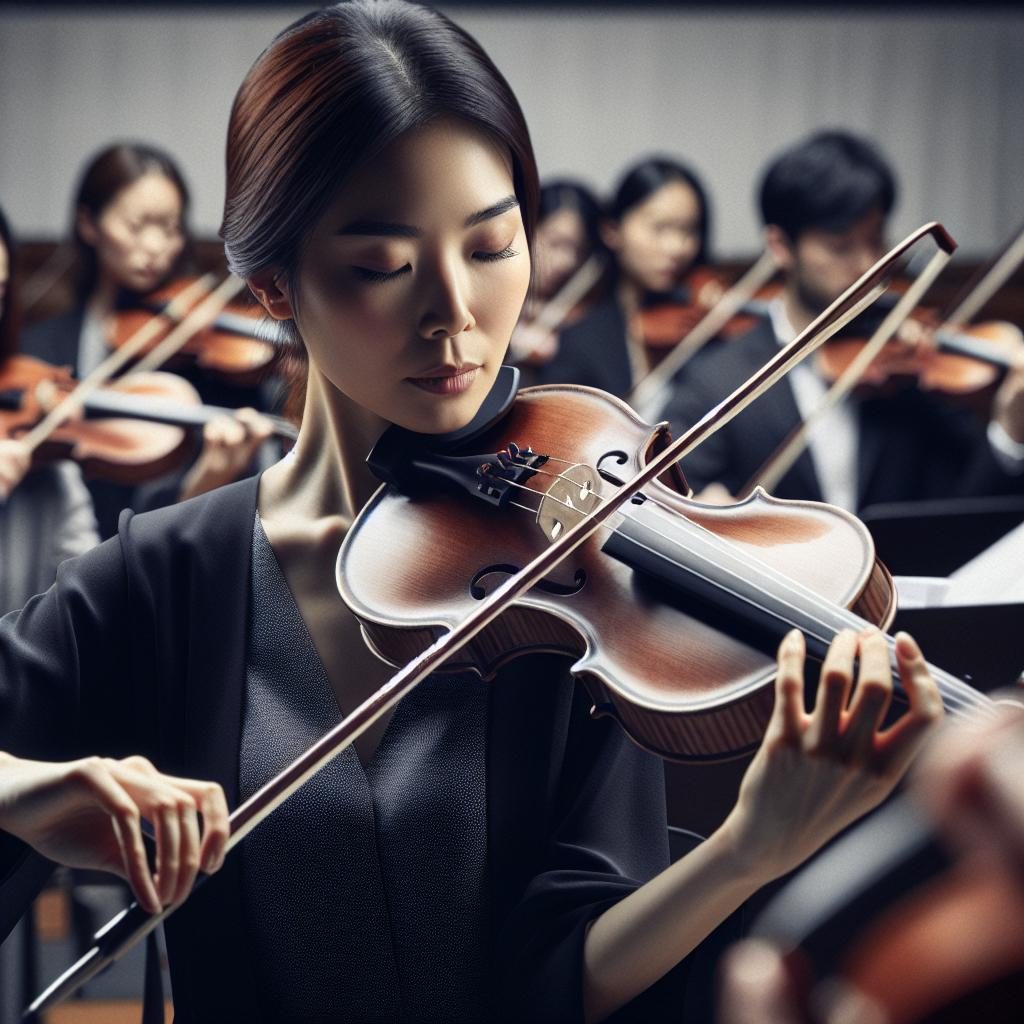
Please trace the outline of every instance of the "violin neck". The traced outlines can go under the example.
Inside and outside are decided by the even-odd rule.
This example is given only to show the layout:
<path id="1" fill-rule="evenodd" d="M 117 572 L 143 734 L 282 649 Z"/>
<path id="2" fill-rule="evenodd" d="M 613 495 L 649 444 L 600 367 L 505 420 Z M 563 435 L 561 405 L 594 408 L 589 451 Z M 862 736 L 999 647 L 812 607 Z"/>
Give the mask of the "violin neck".
<path id="1" fill-rule="evenodd" d="M 966 356 L 996 367 L 1007 369 L 1013 365 L 1013 360 L 1003 352 L 999 351 L 990 343 L 974 338 L 969 335 L 959 333 L 955 330 L 943 328 L 936 333 L 936 341 L 938 348 L 942 351 Z"/>
<path id="2" fill-rule="evenodd" d="M 770 301 L 763 299 L 752 298 L 746 301 L 740 308 L 739 313 L 751 316 L 763 317 L 768 318 L 770 310 Z"/>
<path id="3" fill-rule="evenodd" d="M 833 639 L 844 629 L 860 631 L 873 625 L 847 608 L 831 602 L 807 587 L 785 577 L 738 548 L 683 517 L 662 515 L 651 501 L 634 505 L 605 542 L 601 550 L 632 568 L 658 600 L 672 604 L 714 626 L 718 619 L 745 623 L 740 639 L 772 656 L 785 634 L 795 627 L 805 635 L 808 656 L 822 662 Z M 955 712 L 992 704 L 988 698 L 948 672 L 929 665 L 948 711 Z M 887 637 L 897 696 L 906 702 L 907 696 L 900 686 L 894 637 Z"/>
<path id="4" fill-rule="evenodd" d="M 186 427 L 201 427 L 218 416 L 234 416 L 235 409 L 204 405 L 189 406 L 150 396 L 118 393 L 114 391 L 93 392 L 85 401 L 85 412 L 91 418 L 118 416 Z M 294 441 L 298 432 L 294 424 L 282 417 L 267 414 L 267 418 L 273 425 L 274 436 Z"/>
<path id="5" fill-rule="evenodd" d="M 249 316 L 228 311 L 221 311 L 210 326 L 214 329 L 244 337 L 270 342 L 272 339 L 266 336 L 265 330 L 261 326 L 260 320 Z M 156 314 L 164 314 L 167 310 L 169 303 L 146 301 L 143 307 Z"/>

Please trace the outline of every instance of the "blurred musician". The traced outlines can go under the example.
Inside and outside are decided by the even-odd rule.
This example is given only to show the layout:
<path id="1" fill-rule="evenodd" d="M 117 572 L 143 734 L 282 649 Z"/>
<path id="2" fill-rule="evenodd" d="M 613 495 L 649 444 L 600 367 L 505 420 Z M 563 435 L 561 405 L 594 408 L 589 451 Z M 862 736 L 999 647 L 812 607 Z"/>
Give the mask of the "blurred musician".
<path id="1" fill-rule="evenodd" d="M 699 354 L 680 374 L 664 414 L 678 431 L 694 422 L 805 327 L 884 253 L 886 222 L 896 200 L 894 173 L 874 146 L 850 133 L 831 131 L 816 134 L 787 149 L 767 167 L 759 191 L 766 243 L 786 277 L 782 295 L 771 303 L 770 313 L 744 336 Z M 988 428 L 971 411 L 915 387 L 858 398 L 834 408 L 814 426 L 807 449 L 775 489 L 777 496 L 823 500 L 854 511 L 873 503 L 944 497 L 1011 493 L 1024 488 L 1024 371 L 1009 373 L 997 394 Z M 828 384 L 806 363 L 685 459 L 684 469 L 692 487 L 708 500 L 724 500 L 740 491 L 818 403 Z"/>
<path id="2" fill-rule="evenodd" d="M 541 383 L 584 383 L 624 397 L 651 366 L 638 319 L 645 304 L 675 291 L 692 269 L 707 263 L 710 228 L 706 192 L 694 173 L 679 162 L 664 158 L 649 158 L 627 169 L 616 189 L 602 225 L 602 240 L 613 256 L 615 268 L 609 293 L 582 319 L 561 332 L 557 354 L 540 372 Z"/>

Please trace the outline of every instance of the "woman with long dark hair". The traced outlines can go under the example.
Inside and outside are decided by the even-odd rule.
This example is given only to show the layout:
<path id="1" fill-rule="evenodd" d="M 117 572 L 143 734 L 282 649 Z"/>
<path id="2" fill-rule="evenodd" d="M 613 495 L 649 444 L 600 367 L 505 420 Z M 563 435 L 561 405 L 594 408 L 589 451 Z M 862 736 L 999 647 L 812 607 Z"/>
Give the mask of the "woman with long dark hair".
<path id="1" fill-rule="evenodd" d="M 118 312 L 138 303 L 189 269 L 191 242 L 188 226 L 189 192 L 180 169 L 168 152 L 141 142 L 120 142 L 105 147 L 88 160 L 80 176 L 73 203 L 72 234 L 76 257 L 74 302 L 70 310 L 27 327 L 20 344 L 23 352 L 57 366 L 70 366 L 83 378 L 108 356 Z M 222 416 L 205 425 L 202 444 L 187 470 L 139 489 L 97 480 L 89 481 L 104 538 L 113 534 L 122 507 L 149 508 L 193 496 L 238 478 L 269 433 L 269 425 L 252 411 L 263 403 L 256 388 L 239 389 L 195 375 L 190 378 L 207 404 L 246 408 L 234 417 Z"/>
<path id="2" fill-rule="evenodd" d="M 222 231 L 229 260 L 308 362 L 304 415 L 295 451 L 261 475 L 172 508 L 122 520 L 119 538 L 63 569 L 55 589 L 0 625 L 0 747 L 10 752 L 0 777 L 0 827 L 54 857 L 117 866 L 149 907 L 183 898 L 199 865 L 217 868 L 225 840 L 223 797 L 235 806 L 388 679 L 335 590 L 333 567 L 340 542 L 376 485 L 363 460 L 387 422 L 424 434 L 459 430 L 472 420 L 495 380 L 529 283 L 537 182 L 533 154 L 520 108 L 504 79 L 475 41 L 438 12 L 397 0 L 356 0 L 309 14 L 281 33 L 259 57 L 237 93 L 228 133 L 226 202 Z M 638 997 L 637 1013 L 678 1013 L 688 954 L 758 886 L 788 870 L 890 791 L 940 711 L 939 695 L 909 637 L 896 648 L 911 706 L 894 733 L 876 732 L 892 689 L 885 642 L 849 633 L 832 647 L 816 711 L 806 715 L 802 702 L 803 646 L 796 634 L 781 647 L 776 715 L 729 820 L 694 853 L 668 867 L 661 765 L 608 723 L 589 720 L 588 702 L 557 657 L 536 655 L 502 669 L 492 684 L 441 674 L 428 679 L 261 825 L 215 877 L 166 922 L 178 1020 L 601 1020 Z M 138 815 L 153 819 L 158 838 L 155 880 L 138 853 Z M 94 827 L 69 835 L 73 808 Z M 12 840 L 0 865 L 25 852 Z"/>
<path id="3" fill-rule="evenodd" d="M 564 328 L 558 337 L 556 353 L 538 374 L 541 383 L 582 383 L 625 397 L 653 365 L 645 345 L 640 318 L 644 307 L 660 301 L 681 302 L 687 297 L 679 291 L 688 273 L 709 263 L 710 211 L 706 191 L 696 174 L 680 161 L 666 157 L 649 157 L 625 170 L 607 206 L 600 234 L 612 257 L 612 270 L 603 298 L 580 320 Z"/>

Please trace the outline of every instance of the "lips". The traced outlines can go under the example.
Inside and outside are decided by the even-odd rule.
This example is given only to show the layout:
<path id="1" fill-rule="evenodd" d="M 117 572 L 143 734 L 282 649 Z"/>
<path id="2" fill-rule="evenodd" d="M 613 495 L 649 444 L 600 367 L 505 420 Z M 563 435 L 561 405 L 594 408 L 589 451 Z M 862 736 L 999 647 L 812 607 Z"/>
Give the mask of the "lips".
<path id="1" fill-rule="evenodd" d="M 435 394 L 450 395 L 461 394 L 471 387 L 480 370 L 480 364 L 464 364 L 460 366 L 448 365 L 434 367 L 414 377 L 406 378 L 409 382 L 422 390 Z"/>

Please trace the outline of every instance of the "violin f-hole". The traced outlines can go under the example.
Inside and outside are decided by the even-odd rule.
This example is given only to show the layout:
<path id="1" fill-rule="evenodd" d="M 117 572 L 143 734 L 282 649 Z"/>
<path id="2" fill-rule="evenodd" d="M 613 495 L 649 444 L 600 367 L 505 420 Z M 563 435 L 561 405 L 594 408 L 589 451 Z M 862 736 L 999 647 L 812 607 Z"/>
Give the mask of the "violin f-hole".
<path id="1" fill-rule="evenodd" d="M 475 573 L 470 582 L 469 590 L 472 597 L 477 600 L 482 600 L 489 595 L 483 581 L 493 575 L 512 576 L 518 573 L 521 567 L 507 563 L 488 565 L 482 568 Z M 549 580 L 541 580 L 535 585 L 537 589 L 556 596 L 568 597 L 579 593 L 587 582 L 587 572 L 581 568 L 576 570 L 572 584 L 564 584 Z"/>
<path id="2" fill-rule="evenodd" d="M 619 450 L 612 450 L 601 455 L 596 464 L 596 469 L 600 476 L 608 482 L 618 486 L 623 486 L 625 481 L 603 466 L 607 460 L 613 460 L 616 465 L 621 466 L 626 464 L 629 457 L 626 452 Z"/>

